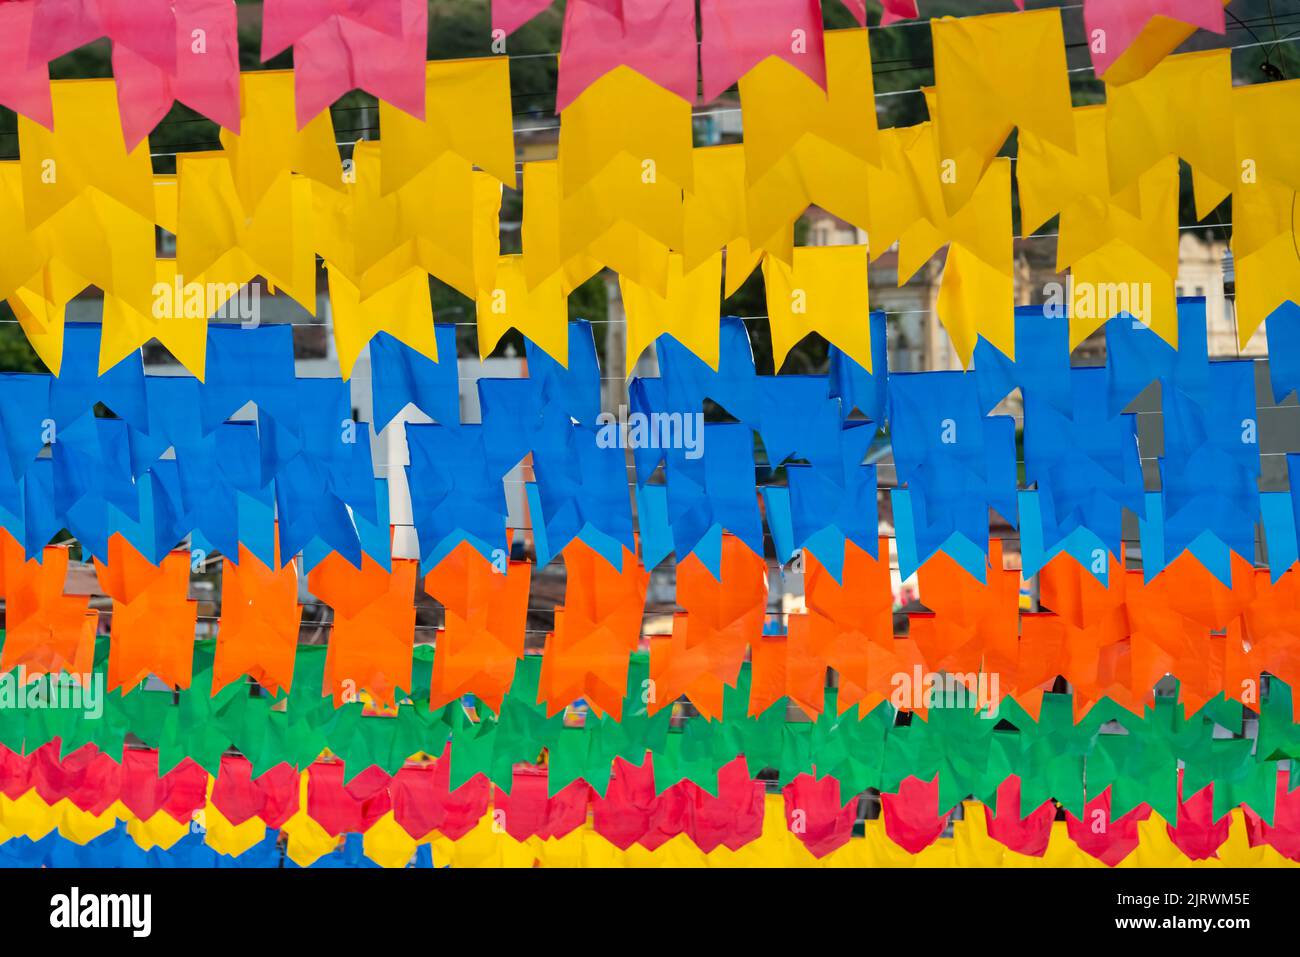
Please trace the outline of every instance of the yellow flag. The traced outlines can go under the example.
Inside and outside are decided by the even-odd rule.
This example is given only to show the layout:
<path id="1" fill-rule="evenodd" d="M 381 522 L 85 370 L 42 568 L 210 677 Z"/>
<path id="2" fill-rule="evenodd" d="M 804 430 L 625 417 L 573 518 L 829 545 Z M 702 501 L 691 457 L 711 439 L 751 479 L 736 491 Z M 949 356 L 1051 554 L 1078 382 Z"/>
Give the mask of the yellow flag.
<path id="1" fill-rule="evenodd" d="M 809 333 L 816 332 L 845 352 L 867 370 L 871 370 L 870 315 L 868 289 L 868 258 L 866 245 L 798 247 L 794 249 L 792 267 L 771 256 L 764 258 L 763 266 L 775 369 L 779 371 L 790 350 Z"/>
<path id="2" fill-rule="evenodd" d="M 50 252 L 46 244 L 38 243 L 36 237 L 24 228 L 25 221 L 23 208 L 22 169 L 17 161 L 0 163 L 0 222 L 4 222 L 4 228 L 0 230 L 0 298 L 8 298 L 19 287 L 32 281 L 49 260 Z"/>
<path id="3" fill-rule="evenodd" d="M 185 284 L 178 282 L 175 260 L 156 260 L 152 307 L 148 313 L 140 312 L 125 300 L 110 294 L 105 294 L 98 373 L 103 374 L 114 365 L 153 339 L 158 339 L 187 371 L 202 381 L 205 372 L 206 336 L 209 317 L 223 308 L 229 298 L 228 291 L 238 296 L 238 287 L 218 293 L 208 284 L 195 284 L 186 289 Z"/>
<path id="4" fill-rule="evenodd" d="M 66 305 L 86 285 L 83 281 L 57 262 L 51 262 L 36 275 L 31 282 L 15 290 L 8 300 L 20 325 L 37 355 L 53 375 L 58 375 L 61 368 Z"/>
<path id="5" fill-rule="evenodd" d="M 149 850 L 155 847 L 169 849 L 190 832 L 190 821 L 179 821 L 165 810 L 159 810 L 147 819 L 134 818 L 127 821 L 127 831 L 136 843 L 143 850 Z"/>
<path id="6" fill-rule="evenodd" d="M 695 149 L 695 190 L 684 195 L 682 253 L 684 270 L 689 273 L 708 260 L 720 249 L 725 249 L 724 297 L 733 295 L 761 262 L 764 249 L 752 244 L 749 238 L 747 211 L 748 198 L 745 182 L 745 157 L 743 145 L 736 144 Z M 793 242 L 793 229 L 786 233 L 788 241 L 778 245 L 778 254 L 788 263 Z"/>
<path id="7" fill-rule="evenodd" d="M 1300 116 L 1300 80 L 1239 86 L 1232 91 L 1236 155 L 1232 193 L 1233 225 L 1232 246 L 1236 276 L 1236 308 L 1239 343 L 1244 347 L 1268 315 L 1285 301 L 1300 301 L 1300 257 L 1296 252 L 1296 193 L 1300 188 L 1300 133 L 1294 122 L 1280 122 L 1278 118 Z"/>
<path id="8" fill-rule="evenodd" d="M 941 229 L 946 227 L 948 216 L 943 204 L 939 183 L 939 164 L 933 124 L 927 122 L 910 127 L 890 129 L 881 133 L 882 160 L 880 169 L 868 169 L 867 188 L 872 198 L 869 232 L 873 258 L 899 243 L 898 285 L 906 284 L 916 272 L 945 242 Z"/>
<path id="9" fill-rule="evenodd" d="M 1177 276 L 1179 256 L 1178 198 L 1179 186 L 1179 167 L 1176 157 L 1168 156 L 1142 175 L 1137 185 L 1141 213 L 1137 216 L 1115 203 L 1076 204 L 1062 213 L 1058 243 L 1058 270 L 1063 269 L 1076 263 L 1080 258 L 1101 248 L 1111 241 L 1121 241 L 1161 268 L 1171 281 Z"/>
<path id="10" fill-rule="evenodd" d="M 342 190 L 344 172 L 329 111 L 321 112 L 299 131 L 295 111 L 293 70 L 241 72 L 241 131 L 238 135 L 222 128 L 220 139 L 231 166 L 236 192 L 246 213 L 254 212 L 277 179 L 290 171 L 298 172 L 332 189 Z"/>
<path id="11" fill-rule="evenodd" d="M 155 223 L 163 229 L 175 235 L 178 229 L 178 211 L 179 183 L 175 174 L 154 174 Z"/>
<path id="12" fill-rule="evenodd" d="M 523 176 L 523 193 L 525 197 L 521 232 L 523 249 L 522 267 L 527 285 L 531 289 L 560 272 L 565 292 L 572 291 L 600 270 L 602 265 L 585 251 L 567 261 L 562 258 L 560 239 L 560 194 L 557 163 L 553 160 L 524 163 Z"/>
<path id="13" fill-rule="evenodd" d="M 800 143 L 797 154 L 777 163 L 757 182 L 750 185 L 747 196 L 749 237 L 752 244 L 760 245 L 769 253 L 789 262 L 790 246 L 782 250 L 782 244 L 774 242 L 770 237 L 792 235 L 795 222 L 809 206 L 814 204 L 866 232 L 870 222 L 867 183 L 871 166 L 839 149 L 816 139 Z"/>
<path id="14" fill-rule="evenodd" d="M 1111 185 L 1116 192 L 1136 184 L 1141 174 L 1169 155 L 1183 158 L 1197 173 L 1195 195 L 1198 218 L 1204 218 L 1228 196 L 1236 176 L 1232 98 L 1231 50 L 1210 50 L 1169 57 L 1140 79 L 1121 85 L 1107 85 L 1106 136 Z"/>
<path id="15" fill-rule="evenodd" d="M 936 309 L 938 316 L 949 336 L 962 366 L 968 368 L 979 336 L 983 334 L 1004 353 L 1011 355 L 1014 350 L 1014 294 L 1013 277 L 991 266 L 964 246 L 954 244 L 949 249 L 945 262 Z M 1008 344 L 1008 328 L 1012 334 Z"/>
<path id="16" fill-rule="evenodd" d="M 729 298 L 735 294 L 761 264 L 764 254 L 763 249 L 751 247 L 747 240 L 740 238 L 728 245 L 725 251 L 724 297 Z M 791 235 L 790 242 L 792 248 L 793 237 Z M 778 255 L 778 258 L 790 258 Z"/>
<path id="17" fill-rule="evenodd" d="M 309 770 L 304 770 L 300 776 L 298 810 L 284 822 L 281 829 L 288 837 L 285 854 L 298 865 L 304 867 L 309 866 L 320 858 L 336 850 L 342 841 L 341 835 L 330 835 L 308 812 Z"/>
<path id="18" fill-rule="evenodd" d="M 242 285 L 260 274 L 314 315 L 316 310 L 316 277 L 311 215 L 312 187 L 307 180 L 286 173 L 268 189 L 254 213 L 246 215 L 237 194 L 230 167 L 220 153 L 188 154 L 178 159 L 177 192 L 177 268 L 184 284 L 199 282 Z"/>
<path id="19" fill-rule="evenodd" d="M 1025 12 L 932 20 L 937 103 L 937 130 L 944 201 L 949 212 L 957 211 L 971 198 L 992 161 L 1014 128 L 1029 131 L 1064 149 L 1074 151 L 1074 129 L 1070 114 L 1071 102 L 1060 10 L 1047 9 Z"/>
<path id="20" fill-rule="evenodd" d="M 950 245 L 936 310 L 963 365 L 969 365 L 977 338 L 982 335 L 1008 355 L 1014 354 L 1014 312 L 1013 253 L 1009 159 L 994 160 L 966 204 L 949 216 L 940 197 L 940 166 L 934 124 L 925 123 L 891 132 L 884 139 L 882 170 L 871 177 L 873 234 L 882 245 L 898 242 L 897 280 L 901 287 L 946 244 Z"/>
<path id="21" fill-rule="evenodd" d="M 328 272 L 333 329 L 342 378 L 347 380 L 361 351 L 378 332 L 385 332 L 434 361 L 438 359 L 434 322 L 430 298 L 428 276 L 423 269 L 414 268 L 363 302 L 359 289 L 338 270 L 330 266 Z"/>
<path id="22" fill-rule="evenodd" d="M 683 256 L 675 253 L 670 256 L 666 296 L 662 296 L 626 277 L 620 275 L 619 284 L 627 321 L 626 340 L 626 370 L 629 375 L 643 351 L 661 334 L 670 335 L 716 370 L 719 358 L 720 292 L 722 281 L 722 253 L 717 253 L 690 272 L 685 270 Z"/>
<path id="23" fill-rule="evenodd" d="M 148 312 L 152 305 L 151 291 L 154 283 L 155 228 L 153 222 L 99 190 L 90 190 L 77 197 L 34 229 L 37 247 L 50 250 L 50 258 L 61 263 L 70 274 L 80 278 L 80 289 L 92 284 L 105 293 L 119 297 L 139 311 Z"/>
<path id="24" fill-rule="evenodd" d="M 675 183 L 662 179 L 647 181 L 632 158 L 624 156 L 616 159 L 582 188 L 560 200 L 559 255 L 563 263 L 587 256 L 664 294 L 666 290 L 668 253 L 670 249 L 680 249 L 683 241 L 683 192 Z"/>
<path id="25" fill-rule="evenodd" d="M 786 234 L 809 206 L 815 204 L 865 231 L 869 226 L 868 192 L 863 182 L 881 161 L 880 135 L 877 126 L 867 31 L 854 29 L 826 33 L 827 91 L 779 58 L 768 58 L 740 80 L 745 137 L 748 225 L 749 242 L 788 263 L 791 247 L 783 243 L 767 246 L 768 237 Z"/>
<path id="26" fill-rule="evenodd" d="M 51 817 L 58 821 L 58 829 L 61 836 L 78 844 L 83 845 L 109 831 L 117 825 L 117 817 L 111 808 L 96 814 L 79 808 L 68 799 L 59 799 L 49 809 Z"/>
<path id="27" fill-rule="evenodd" d="M 405 185 L 385 195 L 380 188 L 382 143 L 359 143 L 354 151 L 355 181 L 348 186 L 349 201 L 344 207 L 345 231 L 337 238 L 343 242 L 353 239 L 353 273 L 363 298 L 367 298 L 416 265 L 470 297 L 475 297 L 489 278 L 498 252 L 499 232 L 497 225 L 501 192 L 501 184 L 487 174 L 475 172 L 466 161 L 453 153 L 445 153 Z M 346 257 L 334 263 L 347 273 Z"/>
<path id="28" fill-rule="evenodd" d="M 1118 190 L 1109 174 L 1106 159 L 1111 128 L 1106 104 L 1074 109 L 1078 153 L 1069 153 L 1031 134 L 1022 134 L 1017 167 L 1023 230 L 1031 233 L 1054 215 L 1061 216 L 1057 244 L 1057 270 L 1062 271 L 1115 240 L 1122 241 L 1174 277 L 1178 269 L 1178 159 L 1172 152 L 1157 158 L 1128 185 Z"/>
<path id="29" fill-rule="evenodd" d="M 423 121 L 381 100 L 379 110 L 384 149 L 381 187 L 385 194 L 404 185 L 444 153 L 450 152 L 488 172 L 500 182 L 513 188 L 516 183 L 509 68 L 506 56 L 430 61 L 426 64 L 426 115 Z"/>
<path id="30" fill-rule="evenodd" d="M 767 58 L 739 79 L 744 131 L 744 146 L 748 183 L 756 183 L 778 164 L 810 140 L 840 149 L 850 157 L 876 165 L 880 157 L 870 48 L 867 29 L 828 30 L 825 34 L 826 90 L 802 72 L 776 56 Z"/>
<path id="31" fill-rule="evenodd" d="M 355 284 L 361 277 L 356 265 L 357 259 L 351 226 L 354 213 L 352 196 L 346 191 L 341 192 L 309 180 L 308 185 L 310 197 L 311 225 L 314 249 L 325 262 L 342 272 Z"/>
<path id="32" fill-rule="evenodd" d="M 945 232 L 950 242 L 937 308 L 940 319 L 947 330 L 964 367 L 968 367 L 978 338 L 982 336 L 1010 358 L 1014 358 L 1014 296 L 1011 206 L 1010 160 L 1003 158 L 995 161 L 983 178 L 977 191 L 963 207 L 948 220 Z"/>
<path id="33" fill-rule="evenodd" d="M 1147 325 L 1159 336 L 1176 348 L 1178 344 L 1178 327 L 1174 277 L 1130 244 L 1122 241 L 1115 241 L 1075 262 L 1071 269 L 1070 348 L 1074 349 L 1107 321 L 1122 312 Z"/>
<path id="34" fill-rule="evenodd" d="M 1300 109 L 1300 80 L 1239 86 L 1233 89 L 1233 103 L 1236 155 L 1233 183 L 1234 192 L 1250 188 L 1260 183 L 1284 186 L 1300 192 L 1300 129 L 1292 122 L 1279 122 L 1279 117 L 1294 117 Z"/>
<path id="35" fill-rule="evenodd" d="M 694 151 L 694 189 L 684 196 L 682 248 L 683 267 L 688 273 L 735 240 L 747 237 L 744 146 L 738 144 L 699 148 Z"/>
<path id="36" fill-rule="evenodd" d="M 1236 273 L 1236 315 L 1239 344 L 1244 348 L 1266 318 L 1285 301 L 1300 302 L 1300 257 L 1296 250 L 1296 181 L 1300 179 L 1300 135 L 1271 119 L 1273 109 L 1284 107 L 1300 108 L 1300 80 L 1238 88 L 1234 93 L 1238 113 L 1236 125 L 1240 175 L 1235 179 L 1232 197 L 1233 232 L 1231 241 Z"/>
<path id="37" fill-rule="evenodd" d="M 691 104 L 626 66 L 620 66 L 593 82 L 561 113 L 558 158 L 562 195 L 567 197 L 583 188 L 620 156 L 633 164 L 639 175 L 651 181 L 667 180 L 686 190 L 693 189 L 693 134 Z"/>
<path id="38" fill-rule="evenodd" d="M 34 229 L 92 188 L 114 199 L 150 223 L 154 218 L 152 166 L 147 142 L 128 152 L 122 136 L 115 81 L 109 79 L 55 81 L 52 85 L 54 132 L 20 114 L 18 118 L 19 149 L 22 160 L 24 207 L 28 229 Z"/>
<path id="39" fill-rule="evenodd" d="M 1031 133 L 1020 133 L 1016 173 L 1020 205 L 1022 235 L 1031 235 L 1052 218 L 1069 210 L 1090 209 L 1102 212 L 1114 202 L 1125 206 L 1135 215 L 1140 214 L 1140 204 L 1135 181 L 1129 189 L 1119 192 L 1113 190 L 1107 164 L 1107 108 L 1105 104 L 1076 108 L 1072 111 L 1077 149 L 1073 152 L 1065 150 Z"/>
<path id="40" fill-rule="evenodd" d="M 518 255 L 500 256 L 493 287 L 482 291 L 477 298 L 477 325 L 480 355 L 485 358 L 493 351 L 509 328 L 513 327 L 561 364 L 567 366 L 568 328 L 567 295 L 561 286 L 558 275 L 553 275 L 530 290 L 524 278 L 522 264 Z"/>
<path id="41" fill-rule="evenodd" d="M 235 826 L 223 815 L 218 807 L 210 799 L 203 811 L 205 832 L 204 837 L 205 843 L 219 853 L 236 858 L 266 838 L 266 824 L 258 817 L 254 816 Z"/>
<path id="42" fill-rule="evenodd" d="M 368 858 L 384 867 L 393 868 L 405 868 L 416 851 L 417 843 L 395 819 L 394 812 L 390 810 L 372 824 L 363 834 L 363 851 Z"/>

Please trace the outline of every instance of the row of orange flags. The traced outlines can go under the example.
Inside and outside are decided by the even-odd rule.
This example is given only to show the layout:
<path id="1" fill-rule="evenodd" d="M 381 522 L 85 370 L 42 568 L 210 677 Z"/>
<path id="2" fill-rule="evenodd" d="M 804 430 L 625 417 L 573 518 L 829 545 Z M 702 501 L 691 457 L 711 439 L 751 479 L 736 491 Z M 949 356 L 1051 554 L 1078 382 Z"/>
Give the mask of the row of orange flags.
<path id="1" fill-rule="evenodd" d="M 841 581 L 809 554 L 805 571 L 805 611 L 787 614 L 785 634 L 764 634 L 768 594 L 767 565 L 732 536 L 726 536 L 717 578 L 693 555 L 678 565 L 677 602 L 671 633 L 650 638 L 649 682 L 641 697 L 649 715 L 686 697 L 706 719 L 721 719 L 724 688 L 735 687 L 747 656 L 752 662 L 749 713 L 759 716 L 784 697 L 813 717 L 823 711 L 828 668 L 838 675 L 838 708 L 867 714 L 884 700 L 924 714 L 928 700 L 900 694 L 900 676 L 950 674 L 991 709 L 1010 696 L 1034 716 L 1059 677 L 1070 683 L 1077 717 L 1106 697 L 1139 715 L 1153 703 L 1153 686 L 1168 673 L 1178 677 L 1189 714 L 1219 694 L 1258 709 L 1261 673 L 1300 683 L 1300 580 L 1293 569 L 1276 581 L 1235 556 L 1230 586 L 1185 554 L 1150 581 L 1113 558 L 1104 583 L 1067 555 L 1054 558 L 1040 574 L 1042 612 L 1019 612 L 1020 572 L 1003 568 L 1000 542 L 993 542 L 983 583 L 941 552 L 920 567 L 919 586 L 926 613 L 911 614 L 908 636 L 895 635 L 889 564 L 848 543 Z M 551 715 L 582 699 L 598 714 L 622 721 L 631 654 L 640 647 L 649 574 L 630 551 L 616 568 L 579 540 L 565 548 L 566 592 L 544 644 L 537 698 Z M 526 650 L 531 564 L 513 561 L 502 571 L 463 542 L 425 577 L 425 590 L 445 607 L 429 697 L 435 709 L 468 694 L 499 711 Z M 308 588 L 334 611 L 322 692 L 338 705 L 360 700 L 390 712 L 412 684 L 417 562 L 394 558 L 390 572 L 366 556 L 359 569 L 333 554 L 308 573 Z M 107 688 L 129 690 L 151 675 L 179 689 L 191 685 L 197 602 L 188 598 L 189 554 L 175 551 L 155 567 L 114 535 L 108 563 L 95 562 L 101 585 L 113 601 Z M 51 545 L 40 561 L 24 559 L 20 546 L 6 535 L 0 557 L 0 592 L 5 598 L 7 627 L 0 670 L 87 675 L 92 671 L 97 618 L 87 597 L 63 594 L 69 549 Z M 295 563 L 271 571 L 242 547 L 237 562 L 224 562 L 212 693 L 247 675 L 273 692 L 291 688 L 302 614 Z"/>

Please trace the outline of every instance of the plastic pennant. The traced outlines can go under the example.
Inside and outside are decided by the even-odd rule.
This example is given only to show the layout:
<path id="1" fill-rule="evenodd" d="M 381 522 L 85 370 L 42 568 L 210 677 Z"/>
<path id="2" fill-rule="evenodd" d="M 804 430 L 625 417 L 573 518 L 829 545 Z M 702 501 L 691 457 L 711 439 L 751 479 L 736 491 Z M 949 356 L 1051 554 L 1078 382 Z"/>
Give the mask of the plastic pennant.
<path id="1" fill-rule="evenodd" d="M 692 0 L 594 0 L 576 0 L 565 8 L 555 112 L 562 114 L 611 71 L 632 70 L 689 104 L 694 101 L 696 89 L 695 12 Z"/>
<path id="2" fill-rule="evenodd" d="M 405 272 L 397 282 L 363 301 L 356 286 L 334 268 L 328 268 L 334 335 L 342 378 L 348 379 L 359 355 L 374 336 L 384 332 L 435 363 L 439 360 L 427 275 L 423 270 L 415 269 Z"/>
<path id="3" fill-rule="evenodd" d="M 621 569 L 615 567 L 582 542 L 574 540 L 564 551 L 567 579 L 564 605 L 556 607 L 556 627 L 546 641 L 538 690 L 538 701 L 547 705 L 547 714 L 552 716 L 577 699 L 584 699 L 598 715 L 607 713 L 616 721 L 622 721 L 630 655 L 640 639 L 641 621 L 649 575 L 631 552 L 624 552 Z"/>
<path id="4" fill-rule="evenodd" d="M 388 16 L 399 16 L 398 23 L 377 27 L 345 12 L 333 15 L 294 40 L 294 82 L 297 125 L 300 130 L 351 89 L 363 89 L 421 121 L 425 114 L 425 77 L 424 62 L 427 48 L 428 8 L 424 0 L 383 0 L 355 7 L 364 13 L 396 7 Z M 285 6 L 273 1 L 264 14 L 264 23 Z"/>
<path id="5" fill-rule="evenodd" d="M 258 71 L 240 73 L 241 116 L 238 133 L 228 129 L 221 130 L 220 139 L 230 165 L 236 191 L 246 216 L 256 212 L 266 194 L 280 177 L 295 171 L 329 189 L 340 192 L 344 189 L 343 166 L 336 142 L 332 119 L 324 112 L 300 127 L 294 121 L 294 73 L 290 71 Z"/>
<path id="6" fill-rule="evenodd" d="M 452 152 L 496 177 L 502 184 L 513 188 L 516 182 L 513 130 L 506 119 L 511 113 L 508 59 L 501 57 L 428 61 L 425 76 L 425 117 L 421 120 L 381 99 L 380 123 L 386 145 L 381 172 L 384 193 L 401 188 L 443 152 Z"/>
<path id="7" fill-rule="evenodd" d="M 439 631 L 430 689 L 430 708 L 437 709 L 467 694 L 474 694 L 498 714 L 514 678 L 517 661 L 524 656 L 531 564 L 507 559 L 504 570 L 477 553 L 468 543 L 461 543 L 424 578 L 427 593 L 442 604 L 446 613 L 444 628 Z"/>
<path id="8" fill-rule="evenodd" d="M 390 712 L 396 709 L 396 692 L 411 689 L 415 617 L 414 595 L 418 561 L 394 558 L 391 571 L 386 571 L 368 556 L 363 556 L 360 571 L 336 553 L 328 556 L 308 574 L 308 589 L 335 610 L 324 674 L 324 692 L 333 696 L 336 707 L 368 694 L 376 707 Z"/>
<path id="9" fill-rule="evenodd" d="M 701 7 L 701 58 L 704 101 L 713 101 L 747 73 L 770 57 L 782 59 L 824 90 L 828 86 L 820 1 L 812 0 L 711 0 Z"/>
<path id="10" fill-rule="evenodd" d="M 959 211 L 974 194 L 988 167 L 1014 127 L 1029 131 L 1070 152 L 1075 148 L 1074 130 L 1069 115 L 1071 105 L 1060 11 L 1040 10 L 1023 13 L 932 20 L 938 113 L 936 120 L 940 158 L 948 175 L 942 179 L 944 203 L 951 214 Z"/>
<path id="11" fill-rule="evenodd" d="M 774 364 L 779 371 L 791 349 L 810 332 L 818 332 L 869 372 L 872 368 L 867 273 L 868 254 L 865 246 L 801 247 L 796 249 L 792 269 L 769 255 L 764 261 L 764 275 L 767 286 L 768 310 L 772 331 Z"/>
<path id="12" fill-rule="evenodd" d="M 47 221 L 76 198 L 93 189 L 118 202 L 148 222 L 154 222 L 154 195 L 148 147 L 126 148 L 123 138 L 113 79 L 62 81 L 53 84 L 52 96 L 55 130 L 49 129 L 20 115 L 18 126 L 23 175 L 24 207 L 29 230 Z"/>
<path id="13" fill-rule="evenodd" d="M 1107 87 L 1106 140 L 1112 190 L 1119 193 L 1137 183 L 1142 174 L 1168 155 L 1181 157 L 1194 169 L 1197 217 L 1204 219 L 1228 196 L 1238 176 L 1234 145 L 1231 55 L 1226 49 L 1185 54 L 1167 58 L 1139 80 Z"/>
<path id="14" fill-rule="evenodd" d="M 241 543 L 237 563 L 228 557 L 223 562 L 222 586 L 223 590 L 222 614 L 217 626 L 217 637 L 212 676 L 213 694 L 245 675 L 251 677 L 273 694 L 290 689 L 294 675 L 294 658 L 302 616 L 302 607 L 298 600 L 298 574 L 294 561 L 277 568 L 267 567 Z"/>
<path id="15" fill-rule="evenodd" d="M 567 295 L 558 274 L 553 274 L 530 287 L 525 274 L 524 256 L 511 255 L 498 258 L 493 284 L 479 292 L 476 311 L 480 357 L 485 358 L 493 352 L 510 328 L 516 329 L 553 359 L 564 365 L 568 363 L 568 314 Z"/>
<path id="16" fill-rule="evenodd" d="M 688 272 L 681 254 L 671 254 L 669 265 L 667 296 L 661 296 L 620 275 L 620 290 L 627 318 L 627 351 L 625 368 L 631 373 L 643 351 L 661 335 L 670 335 L 716 370 L 719 357 L 717 326 L 722 280 L 722 253 L 717 253 Z"/>
<path id="17" fill-rule="evenodd" d="M 107 563 L 96 560 L 95 566 L 101 587 L 113 598 L 113 608 L 107 690 L 131 687 L 153 674 L 168 685 L 187 689 L 191 683 L 197 603 L 187 598 L 190 566 L 188 550 L 169 553 L 159 566 L 152 564 L 117 533 L 109 539 L 109 554 Z"/>

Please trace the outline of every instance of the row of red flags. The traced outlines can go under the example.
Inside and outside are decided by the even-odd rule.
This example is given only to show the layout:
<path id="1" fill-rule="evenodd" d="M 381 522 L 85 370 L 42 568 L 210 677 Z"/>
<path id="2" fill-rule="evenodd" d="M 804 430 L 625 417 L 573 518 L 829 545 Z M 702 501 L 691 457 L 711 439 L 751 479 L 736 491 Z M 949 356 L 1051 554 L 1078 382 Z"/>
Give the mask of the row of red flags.
<path id="1" fill-rule="evenodd" d="M 363 833 L 389 812 L 408 835 L 419 840 L 434 832 L 455 840 L 467 835 L 491 809 L 503 830 L 516 839 L 559 838 L 587 824 L 621 850 L 635 845 L 652 850 L 683 833 L 705 853 L 720 847 L 737 850 L 762 836 L 765 807 L 765 783 L 752 779 L 743 756 L 720 769 L 716 797 L 687 780 L 656 791 L 652 756 L 639 766 L 617 758 L 606 793 L 602 797 L 580 780 L 549 796 L 545 768 L 517 764 L 509 795 L 480 775 L 452 790 L 446 753 L 438 761 L 408 764 L 392 776 L 374 766 L 347 781 L 341 762 L 322 758 L 307 769 L 306 813 L 329 834 Z M 209 793 L 208 773 L 189 759 L 160 776 L 157 751 L 128 748 L 119 762 L 89 744 L 59 760 L 57 740 L 25 756 L 0 747 L 0 794 L 14 801 L 32 790 L 48 806 L 65 799 L 84 812 L 101 815 L 117 801 L 141 821 L 163 812 L 181 824 L 193 820 L 210 803 L 235 827 L 254 818 L 277 829 L 299 811 L 302 793 L 299 771 L 283 764 L 255 777 L 247 758 L 226 754 Z M 849 843 L 859 815 L 857 795 L 843 795 L 838 779 L 803 774 L 782 788 L 787 827 L 818 858 Z M 881 793 L 881 813 L 888 838 L 908 853 L 917 854 L 943 836 L 953 812 L 940 813 L 938 780 L 904 779 L 897 793 Z M 1069 838 L 1089 855 L 1113 867 L 1139 846 L 1139 825 L 1154 813 L 1145 803 L 1112 821 L 1110 789 L 1088 800 L 1081 818 L 1062 810 Z M 1022 808 L 1019 780 L 1012 775 L 1000 786 L 994 806 L 983 808 L 989 836 L 1013 851 L 1040 858 L 1047 850 L 1059 808 L 1051 799 L 1034 808 Z M 1228 838 L 1231 816 L 1214 817 L 1212 784 L 1191 795 L 1181 794 L 1176 819 L 1166 824 L 1170 839 L 1189 859 L 1211 858 Z M 1300 789 L 1290 790 L 1286 770 L 1278 773 L 1274 822 L 1270 825 L 1246 808 L 1247 835 L 1251 846 L 1269 845 L 1290 860 L 1300 860 Z"/>

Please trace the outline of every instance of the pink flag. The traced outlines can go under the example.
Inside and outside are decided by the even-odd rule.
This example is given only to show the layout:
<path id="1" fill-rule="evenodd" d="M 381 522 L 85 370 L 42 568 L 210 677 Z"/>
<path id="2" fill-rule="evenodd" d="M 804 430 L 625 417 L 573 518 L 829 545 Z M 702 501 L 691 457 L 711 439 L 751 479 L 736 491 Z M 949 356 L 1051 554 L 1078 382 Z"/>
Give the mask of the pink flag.
<path id="1" fill-rule="evenodd" d="M 704 100 L 711 101 L 734 84 L 740 77 L 770 55 L 786 60 L 825 89 L 826 75 L 820 0 L 703 0 L 701 5 L 703 88 Z"/>
<path id="2" fill-rule="evenodd" d="M 348 16 L 334 16 L 312 30 L 295 43 L 295 90 L 297 122 L 300 128 L 350 90 L 360 88 L 420 119 L 425 113 L 425 59 L 427 47 L 427 4 L 422 0 L 400 0 L 403 17 L 400 34 L 393 35 Z"/>
<path id="3" fill-rule="evenodd" d="M 174 40 L 175 24 L 172 0 L 36 0 L 32 39 L 29 49 L 30 60 L 47 62 L 106 35 L 116 45 L 124 45 L 141 57 L 167 71 L 174 71 L 176 50 Z"/>
<path id="4" fill-rule="evenodd" d="M 1223 0 L 1085 0 L 1083 14 L 1086 34 L 1090 41 L 1094 73 L 1100 77 L 1130 47 L 1153 17 L 1158 15 L 1222 34 L 1226 28 Z M 1105 41 L 1100 44 L 1091 41 L 1098 37 Z"/>
<path id="5" fill-rule="evenodd" d="M 31 42 L 35 5 L 31 2 L 0 3 L 0 104 L 50 128 L 53 124 L 51 94 L 47 60 L 28 61 L 28 53 Z"/>
<path id="6" fill-rule="evenodd" d="M 175 34 L 171 0 L 36 0 L 29 55 L 30 61 L 50 62 L 105 35 L 116 44 L 124 44 L 153 64 L 165 70 L 175 70 Z"/>
<path id="7" fill-rule="evenodd" d="M 268 60 L 289 47 L 297 44 L 315 30 L 336 18 L 344 18 L 391 37 L 403 36 L 405 17 L 404 0 L 264 0 L 262 31 L 262 61 Z"/>
<path id="8" fill-rule="evenodd" d="M 109 36 L 115 46 L 126 46 L 134 53 L 168 72 L 174 72 L 176 65 L 176 16 L 173 10 L 174 0 L 99 0 L 99 18 L 103 28 L 103 34 Z M 88 7 L 94 0 L 85 0 Z"/>
<path id="9" fill-rule="evenodd" d="M 566 9 L 560 56 L 556 111 L 561 111 L 595 80 L 621 65 L 626 65 L 691 103 L 695 100 L 697 75 L 694 9 L 694 0 L 570 0 Z"/>
<path id="10" fill-rule="evenodd" d="M 887 25 L 902 20 L 915 19 L 918 15 L 916 0 L 882 0 L 883 6 L 881 25 Z M 1023 0 L 1018 1 L 1023 9 Z"/>
<path id="11" fill-rule="evenodd" d="M 35 12 L 30 48 L 31 62 L 45 63 L 107 34 L 100 18 L 99 0 L 34 0 Z"/>
<path id="12" fill-rule="evenodd" d="M 240 109 L 239 92 L 239 64 L 236 9 L 231 0 L 174 0 L 175 24 L 171 32 L 174 66 L 169 72 L 122 44 L 113 44 L 113 68 L 118 87 L 118 97 L 125 143 L 129 150 L 146 137 L 177 100 L 234 132 L 239 132 Z"/>
<path id="13" fill-rule="evenodd" d="M 500 30 L 509 35 L 548 8 L 553 0 L 491 0 L 492 26 L 494 30 Z"/>

